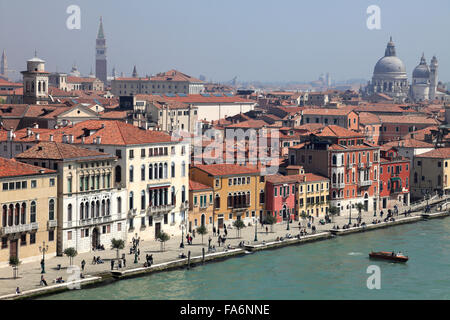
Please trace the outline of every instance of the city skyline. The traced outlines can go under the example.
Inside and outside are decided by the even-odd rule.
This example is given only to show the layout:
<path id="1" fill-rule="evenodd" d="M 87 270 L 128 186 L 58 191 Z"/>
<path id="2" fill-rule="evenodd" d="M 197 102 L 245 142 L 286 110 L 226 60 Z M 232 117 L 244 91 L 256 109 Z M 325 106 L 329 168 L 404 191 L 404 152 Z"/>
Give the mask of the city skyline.
<path id="1" fill-rule="evenodd" d="M 112 3 L 101 1 L 93 3 L 86 1 L 52 3 L 46 0 L 39 3 L 28 3 L 25 10 L 22 2 L 8 3 L 8 10 L 0 3 L 1 18 L 0 25 L 2 30 L 8 30 L 8 26 L 14 26 L 14 37 L 4 35 L 0 49 L 6 51 L 12 79 L 20 80 L 19 72 L 25 69 L 25 62 L 37 51 L 39 57 L 45 60 L 50 71 L 68 72 L 75 62 L 82 74 L 88 75 L 91 69 L 95 69 L 95 39 L 97 34 L 99 18 L 103 15 L 105 34 L 108 44 L 108 76 L 114 67 L 119 74 L 130 75 L 135 64 L 140 76 L 176 69 L 194 76 L 205 75 L 206 79 L 225 82 L 237 76 L 239 81 L 270 81 L 303 82 L 317 79 L 321 73 L 329 72 L 333 80 L 339 81 L 357 78 L 370 80 L 376 60 L 381 58 L 390 35 L 397 45 L 397 55 L 404 61 L 409 79 L 414 68 L 418 65 L 423 52 L 428 62 L 435 54 L 441 65 L 439 79 L 445 83 L 450 79 L 449 62 L 444 58 L 450 55 L 450 43 L 440 41 L 439 31 L 445 30 L 449 23 L 444 20 L 445 10 L 433 11 L 433 15 L 422 16 L 422 8 L 419 1 L 408 2 L 407 8 L 403 3 L 391 3 L 383 0 L 377 4 L 381 10 L 381 30 L 369 30 L 366 26 L 368 1 L 352 2 L 345 7 L 332 3 L 325 6 L 315 3 L 301 3 L 286 1 L 284 5 L 267 2 L 239 4 L 233 1 L 224 4 L 199 2 L 191 4 L 176 1 L 160 4 L 138 1 L 130 4 Z M 67 7 L 73 3 L 81 7 L 81 30 L 70 30 L 66 28 Z M 36 36 L 23 43 L 22 39 L 35 30 L 45 33 L 44 37 Z M 439 1 L 433 5 L 441 8 L 450 7 L 449 3 Z M 34 14 L 42 18 L 37 25 L 32 21 Z M 408 22 L 419 19 L 421 24 L 412 24 Z M 20 18 L 26 20 L 17 25 Z"/>

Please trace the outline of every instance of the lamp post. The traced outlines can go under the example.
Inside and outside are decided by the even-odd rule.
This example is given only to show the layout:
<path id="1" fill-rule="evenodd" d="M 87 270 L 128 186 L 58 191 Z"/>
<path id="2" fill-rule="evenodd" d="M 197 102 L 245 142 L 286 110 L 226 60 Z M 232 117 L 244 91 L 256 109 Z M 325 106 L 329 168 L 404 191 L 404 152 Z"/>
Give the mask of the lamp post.
<path id="1" fill-rule="evenodd" d="M 350 209 L 349 216 L 349 223 L 351 226 L 351 208 L 352 210 L 351 202 L 349 202 Z"/>
<path id="2" fill-rule="evenodd" d="M 258 241 L 257 236 L 257 232 L 258 218 L 256 218 L 255 223 L 255 236 L 254 241 L 257 242 Z"/>
<path id="3" fill-rule="evenodd" d="M 182 231 L 182 236 L 180 246 L 180 248 L 184 248 L 184 228 L 185 228 L 184 224 L 184 220 L 183 220 L 181 225 Z"/>
<path id="4" fill-rule="evenodd" d="M 43 255 L 41 262 L 41 274 L 47 273 L 45 271 L 45 253 L 48 252 L 48 245 L 45 244 L 45 242 L 44 240 L 42 246 L 39 246 L 39 250 Z"/>

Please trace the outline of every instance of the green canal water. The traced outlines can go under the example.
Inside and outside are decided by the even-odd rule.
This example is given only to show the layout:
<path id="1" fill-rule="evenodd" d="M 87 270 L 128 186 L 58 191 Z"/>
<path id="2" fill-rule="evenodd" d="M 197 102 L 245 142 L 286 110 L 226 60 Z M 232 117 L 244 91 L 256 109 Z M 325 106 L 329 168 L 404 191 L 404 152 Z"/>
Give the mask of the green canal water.
<path id="1" fill-rule="evenodd" d="M 47 299 L 165 299 L 250 299 L 450 299 L 450 218 L 433 220 L 346 236 L 309 244 L 261 252 L 189 269 L 159 273 L 143 277 L 120 281 L 104 286 L 89 289 L 73 290 L 43 298 Z M 411 258 L 406 264 L 394 263 L 368 259 L 368 253 L 372 250 L 400 250 Z M 381 289 L 368 289 L 366 283 L 369 276 L 366 269 L 371 265 L 378 265 L 381 271 Z"/>

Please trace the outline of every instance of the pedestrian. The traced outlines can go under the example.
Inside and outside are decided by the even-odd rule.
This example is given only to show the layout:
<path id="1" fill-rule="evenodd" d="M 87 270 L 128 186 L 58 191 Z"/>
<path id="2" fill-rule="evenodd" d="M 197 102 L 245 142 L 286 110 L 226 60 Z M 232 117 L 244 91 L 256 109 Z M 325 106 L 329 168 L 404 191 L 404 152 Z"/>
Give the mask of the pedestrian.
<path id="1" fill-rule="evenodd" d="M 43 286 L 41 285 L 47 286 L 48 286 L 48 285 L 43 275 L 41 275 L 40 285 Z"/>
<path id="2" fill-rule="evenodd" d="M 212 241 L 211 237 L 209 237 L 208 242 L 208 251 L 210 249 L 211 245 L 211 241 Z"/>
<path id="3" fill-rule="evenodd" d="M 17 287 L 16 290 L 16 294 L 20 294 L 21 293 L 19 287 Z"/>
<path id="4" fill-rule="evenodd" d="M 217 233 L 219 236 L 220 234 L 220 228 L 218 226 Z"/>
<path id="5" fill-rule="evenodd" d="M 221 235 L 219 233 L 218 240 L 218 245 L 220 248 L 220 245 L 222 241 Z"/>
<path id="6" fill-rule="evenodd" d="M 123 267 L 126 267 L 126 261 L 125 257 L 121 260 L 123 260 Z"/>
<path id="7" fill-rule="evenodd" d="M 265 229 L 266 231 L 266 236 L 268 233 L 268 227 L 266 225 Z"/>
<path id="8" fill-rule="evenodd" d="M 224 230 L 225 236 L 226 237 L 228 232 L 227 231 L 226 227 Z"/>
<path id="9" fill-rule="evenodd" d="M 192 232 L 194 239 L 195 237 L 195 229 L 194 228 Z"/>
<path id="10" fill-rule="evenodd" d="M 216 236 L 216 229 L 214 225 L 213 228 L 213 236 Z"/>
<path id="11" fill-rule="evenodd" d="M 95 256 L 94 256 L 92 261 L 92 265 L 93 263 L 95 265 L 97 262 L 97 260 Z"/>
<path id="12" fill-rule="evenodd" d="M 86 263 L 84 259 L 83 259 L 81 263 L 82 272 L 83 270 L 84 272 L 85 265 Z"/>
<path id="13" fill-rule="evenodd" d="M 114 268 L 114 261 L 115 260 L 111 259 L 111 270 L 115 269 Z"/>

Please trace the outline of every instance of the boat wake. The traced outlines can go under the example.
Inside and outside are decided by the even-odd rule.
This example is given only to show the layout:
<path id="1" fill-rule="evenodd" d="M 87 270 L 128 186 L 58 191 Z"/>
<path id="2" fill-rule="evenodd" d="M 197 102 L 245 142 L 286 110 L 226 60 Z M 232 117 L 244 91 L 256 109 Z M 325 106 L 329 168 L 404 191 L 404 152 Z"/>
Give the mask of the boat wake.
<path id="1" fill-rule="evenodd" d="M 362 253 L 360 252 L 349 252 L 348 255 L 355 256 L 362 255 Z"/>

